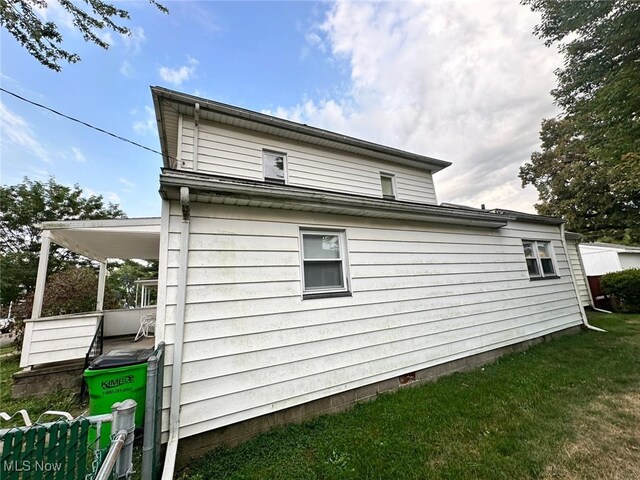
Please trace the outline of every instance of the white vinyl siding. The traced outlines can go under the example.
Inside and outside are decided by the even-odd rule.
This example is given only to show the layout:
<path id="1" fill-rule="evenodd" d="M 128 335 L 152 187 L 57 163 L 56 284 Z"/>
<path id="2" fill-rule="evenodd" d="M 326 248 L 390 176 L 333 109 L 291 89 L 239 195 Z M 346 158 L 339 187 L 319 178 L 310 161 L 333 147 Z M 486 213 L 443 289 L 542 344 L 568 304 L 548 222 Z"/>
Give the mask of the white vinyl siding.
<path id="1" fill-rule="evenodd" d="M 188 436 L 463 357 L 533 338 L 582 323 L 558 228 L 517 222 L 498 230 L 393 221 L 300 212 L 192 203 L 191 212 L 184 339 L 180 437 Z M 318 229 L 347 231 L 352 296 L 307 301 L 302 299 L 299 229 L 312 223 Z M 164 405 L 168 407 L 176 307 L 181 215 L 179 202 L 172 202 L 168 244 L 165 340 L 168 346 Z M 523 255 L 522 238 L 547 237 L 554 246 L 560 278 L 530 283 Z M 167 430 L 166 414 L 162 429 Z"/>
<path id="2" fill-rule="evenodd" d="M 262 181 L 264 177 L 263 170 L 263 151 L 286 152 L 287 185 L 381 198 L 380 172 L 393 169 L 397 200 L 420 203 L 438 204 L 430 171 L 389 163 L 374 159 L 292 142 L 277 138 L 200 121 L 198 144 L 198 172 Z M 182 121 L 181 169 L 193 170 L 194 122 L 186 116 Z"/>
<path id="3" fill-rule="evenodd" d="M 28 319 L 25 323 L 25 342 L 26 348 L 23 348 L 20 365 L 22 367 L 84 358 L 90 346 L 103 313 L 93 312 L 50 317 L 43 317 L 36 319 Z"/>

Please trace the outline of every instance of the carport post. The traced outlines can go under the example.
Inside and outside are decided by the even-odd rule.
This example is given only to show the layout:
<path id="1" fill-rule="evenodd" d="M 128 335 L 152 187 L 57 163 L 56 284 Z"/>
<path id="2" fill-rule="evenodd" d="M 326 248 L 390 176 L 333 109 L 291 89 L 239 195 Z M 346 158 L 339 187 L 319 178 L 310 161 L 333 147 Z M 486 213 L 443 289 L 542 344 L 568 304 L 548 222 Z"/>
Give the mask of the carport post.
<path id="1" fill-rule="evenodd" d="M 98 285 L 97 298 L 96 311 L 102 311 L 104 301 L 105 285 L 107 266 L 107 261 L 104 262 L 100 262 L 99 273 Z"/>
<path id="2" fill-rule="evenodd" d="M 51 239 L 49 230 L 42 231 L 41 240 L 41 248 L 34 296 L 32 312 L 31 318 L 40 318 L 42 309 L 47 272 Z"/>

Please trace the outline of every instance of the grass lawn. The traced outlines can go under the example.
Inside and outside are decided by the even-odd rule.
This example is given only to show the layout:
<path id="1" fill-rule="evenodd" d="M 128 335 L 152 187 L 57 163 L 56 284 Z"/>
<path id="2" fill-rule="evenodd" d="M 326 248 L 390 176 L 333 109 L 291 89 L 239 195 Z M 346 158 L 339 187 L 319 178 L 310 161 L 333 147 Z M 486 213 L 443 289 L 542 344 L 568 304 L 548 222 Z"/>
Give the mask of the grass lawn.
<path id="1" fill-rule="evenodd" d="M 87 405 L 79 403 L 77 397 L 77 391 L 67 390 L 60 390 L 54 393 L 40 397 L 32 397 L 21 399 L 11 399 L 12 374 L 20 370 L 19 365 L 19 353 L 14 355 L 4 356 L 0 358 L 0 411 L 7 412 L 10 416 L 21 409 L 27 410 L 32 421 L 35 421 L 39 415 L 48 410 L 60 410 L 69 412 L 74 415 L 78 415 L 89 409 Z M 0 350 L 0 354 L 4 355 L 12 351 L 14 347 L 4 347 Z M 6 428 L 11 425 L 0 419 L 0 428 Z M 22 425 L 21 420 L 15 425 Z M 49 417 L 50 420 L 55 417 Z"/>
<path id="2" fill-rule="evenodd" d="M 607 314 L 590 314 L 592 324 L 608 329 L 608 333 L 586 332 L 536 346 L 525 352 L 511 355 L 476 371 L 454 375 L 426 385 L 380 396 L 374 401 L 359 405 L 342 414 L 323 416 L 307 423 L 279 428 L 232 449 L 219 449 L 193 463 L 179 474 L 185 479 L 505 479 L 539 478 L 588 479 L 640 479 L 640 315 Z"/>

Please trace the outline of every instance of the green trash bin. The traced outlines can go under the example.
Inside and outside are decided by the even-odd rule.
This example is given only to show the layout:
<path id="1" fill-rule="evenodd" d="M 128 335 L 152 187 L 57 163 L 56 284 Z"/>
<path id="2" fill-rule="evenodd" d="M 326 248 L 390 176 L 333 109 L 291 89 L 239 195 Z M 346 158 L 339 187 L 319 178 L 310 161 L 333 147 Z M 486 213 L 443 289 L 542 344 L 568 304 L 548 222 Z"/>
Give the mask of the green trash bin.
<path id="1" fill-rule="evenodd" d="M 153 349 L 142 349 L 131 351 L 125 351 L 115 350 L 97 357 L 83 373 L 88 387 L 89 397 L 89 415 L 97 415 L 111 413 L 111 408 L 114 403 L 130 399 L 135 400 L 137 404 L 135 419 L 136 428 L 143 428 L 146 391 L 147 360 L 153 353 Z M 109 444 L 109 431 L 102 431 L 101 436 L 101 448 Z"/>

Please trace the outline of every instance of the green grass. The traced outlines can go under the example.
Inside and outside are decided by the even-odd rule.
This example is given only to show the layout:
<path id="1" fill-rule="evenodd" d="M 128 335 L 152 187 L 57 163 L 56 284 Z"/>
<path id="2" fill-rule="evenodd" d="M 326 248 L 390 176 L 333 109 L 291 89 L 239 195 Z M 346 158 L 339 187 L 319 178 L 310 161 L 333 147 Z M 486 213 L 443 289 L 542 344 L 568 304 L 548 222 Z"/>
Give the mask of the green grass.
<path id="1" fill-rule="evenodd" d="M 375 401 L 358 405 L 346 413 L 324 416 L 302 424 L 279 428 L 232 449 L 220 448 L 190 464 L 181 474 L 184 479 L 468 479 L 510 479 L 547 477 L 584 478 L 572 475 L 578 463 L 574 454 L 594 432 L 601 437 L 581 463 L 602 462 L 602 458 L 628 458 L 627 470 L 639 464 L 640 439 L 636 433 L 640 410 L 627 409 L 630 401 L 640 405 L 640 315 L 605 314 L 590 314 L 591 322 L 608 330 L 605 334 L 590 331 L 561 338 L 503 358 L 476 371 L 453 375 L 433 383 L 380 396 Z M 624 446 L 625 452 L 615 452 Z"/>
<path id="2" fill-rule="evenodd" d="M 84 412 L 88 408 L 86 404 L 79 403 L 77 396 L 77 391 L 62 389 L 56 392 L 42 396 L 17 399 L 11 399 L 12 374 L 20 370 L 19 363 L 19 356 L 17 353 L 12 356 L 5 356 L 0 359 L 0 410 L 12 415 L 20 409 L 26 409 L 33 422 L 43 413 L 48 410 L 59 410 L 66 411 L 74 415 L 78 415 Z M 0 419 L 0 428 L 6 428 L 14 425 L 10 422 L 7 422 Z M 15 425 L 22 425 L 22 421 L 18 421 Z M 4 347 L 1 352 L 3 354 L 7 353 Z"/>

